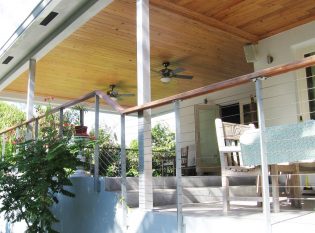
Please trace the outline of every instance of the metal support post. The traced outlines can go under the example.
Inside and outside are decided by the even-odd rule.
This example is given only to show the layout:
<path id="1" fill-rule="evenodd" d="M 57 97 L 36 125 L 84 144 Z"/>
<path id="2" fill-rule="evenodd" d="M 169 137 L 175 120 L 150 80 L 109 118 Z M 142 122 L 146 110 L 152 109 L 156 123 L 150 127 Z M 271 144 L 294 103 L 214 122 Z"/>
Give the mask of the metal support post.
<path id="1" fill-rule="evenodd" d="M 35 123 L 35 127 L 34 132 L 35 140 L 39 139 L 38 138 L 39 130 L 39 122 L 38 118 L 36 118 Z"/>
<path id="2" fill-rule="evenodd" d="M 96 141 L 94 153 L 94 187 L 96 192 L 100 192 L 100 188 L 99 173 L 99 145 L 98 141 L 99 137 L 99 97 L 97 94 L 95 97 L 95 139 Z"/>
<path id="3" fill-rule="evenodd" d="M 178 233 L 182 233 L 183 231 L 183 218 L 182 209 L 183 201 L 182 180 L 181 159 L 181 138 L 180 117 L 180 101 L 176 100 L 174 103 L 175 120 L 176 132 L 175 141 L 176 139 L 176 178 L 177 184 L 176 182 L 177 198 L 177 231 Z"/>
<path id="4" fill-rule="evenodd" d="M 84 126 L 84 110 L 80 109 L 79 112 L 80 126 Z"/>
<path id="5" fill-rule="evenodd" d="M 265 228 L 266 226 L 265 232 L 267 233 L 272 233 L 271 222 L 270 206 L 269 189 L 268 168 L 268 164 L 266 154 L 266 148 L 265 127 L 265 121 L 263 107 L 263 101 L 261 91 L 262 86 L 261 79 L 262 78 L 259 78 L 255 80 L 256 95 L 257 101 L 258 117 L 260 132 L 260 144 L 261 162 L 262 178 L 262 182 L 263 208 L 263 212 L 265 216 Z"/>
<path id="6" fill-rule="evenodd" d="M 64 114 L 63 109 L 62 107 L 59 111 L 59 137 L 63 137 L 63 128 Z"/>
<path id="7" fill-rule="evenodd" d="M 2 156 L 1 154 L 2 158 L 1 156 L 2 161 L 4 161 L 5 151 L 5 134 L 3 134 L 2 137 L 2 149 L 1 147 L 2 151 Z"/>
<path id="8" fill-rule="evenodd" d="M 127 191 L 126 184 L 127 186 L 126 175 L 126 155 L 125 136 L 125 116 L 123 113 L 121 116 L 121 194 L 122 208 L 123 214 L 122 218 L 123 228 L 125 230 L 127 230 Z"/>

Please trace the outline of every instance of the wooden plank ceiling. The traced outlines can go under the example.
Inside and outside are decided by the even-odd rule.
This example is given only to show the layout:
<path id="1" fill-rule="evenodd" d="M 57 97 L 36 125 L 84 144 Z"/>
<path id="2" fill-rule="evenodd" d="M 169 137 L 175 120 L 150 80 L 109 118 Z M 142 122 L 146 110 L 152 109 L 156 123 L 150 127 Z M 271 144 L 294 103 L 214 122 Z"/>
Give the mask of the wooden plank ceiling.
<path id="1" fill-rule="evenodd" d="M 315 0 L 222 0 L 218 1 L 214 0 L 151 0 L 156 5 L 191 18 L 195 18 L 217 27 L 253 41 L 254 40 L 260 40 L 303 24 L 313 21 L 315 18 Z"/>
<path id="2" fill-rule="evenodd" d="M 243 44 L 260 39 L 291 27 L 288 23 L 294 26 L 298 25 L 297 21 L 305 23 L 313 17 L 314 7 L 314 0 L 295 1 L 247 0 L 224 0 L 220 1 L 198 0 L 191 1 L 185 0 L 151 0 L 150 16 L 151 50 L 151 70 L 152 100 L 158 99 L 247 73 L 253 70 L 251 65 L 245 62 L 243 50 Z M 102 11 L 50 52 L 37 63 L 36 96 L 51 96 L 62 99 L 73 99 L 96 89 L 107 91 L 109 84 L 118 84 L 117 90 L 123 93 L 136 93 L 136 45 L 135 0 L 116 0 L 108 7 Z M 183 74 L 194 75 L 193 80 L 173 80 L 167 84 L 161 84 L 159 71 L 162 67 L 162 61 L 171 61 L 171 68 L 182 67 L 187 70 Z M 25 93 L 27 85 L 27 71 L 5 89 L 10 92 Z M 128 106 L 136 105 L 136 97 L 125 97 L 118 103 Z"/>

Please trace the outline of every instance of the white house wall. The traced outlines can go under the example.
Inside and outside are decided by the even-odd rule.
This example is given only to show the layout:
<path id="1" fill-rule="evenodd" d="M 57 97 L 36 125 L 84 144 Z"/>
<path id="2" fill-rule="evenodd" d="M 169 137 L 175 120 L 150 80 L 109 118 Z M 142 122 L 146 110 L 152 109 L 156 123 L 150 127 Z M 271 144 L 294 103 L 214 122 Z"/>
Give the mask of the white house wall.
<path id="1" fill-rule="evenodd" d="M 273 87 L 264 89 L 263 93 L 264 99 L 264 106 L 266 122 L 267 126 L 284 124 L 289 123 L 293 123 L 299 121 L 299 116 L 302 115 L 304 120 L 309 119 L 306 86 L 304 77 L 306 76 L 304 69 L 301 70 L 281 75 L 279 77 L 264 81 L 264 87 L 269 86 L 275 86 Z M 315 51 L 315 21 L 262 40 L 258 42 L 258 60 L 254 64 L 255 71 L 281 64 L 292 62 L 303 58 L 304 54 Z M 274 60 L 271 64 L 267 64 L 267 55 L 273 56 Z M 315 179 L 310 176 L 309 181 L 311 185 L 315 185 Z M 302 87 L 298 88 L 297 82 L 297 78 L 303 82 Z M 302 184 L 305 182 L 305 176 L 301 176 Z M 265 99 L 272 96 L 278 96 L 273 98 Z"/>
<path id="2" fill-rule="evenodd" d="M 257 62 L 254 63 L 254 67 L 255 71 L 286 63 L 292 62 L 303 58 L 303 54 L 314 51 L 315 45 L 315 22 L 309 23 L 268 38 L 263 40 L 259 41 L 257 48 L 258 53 L 257 56 Z M 298 122 L 300 114 L 305 113 L 305 110 L 300 109 L 300 107 L 297 103 L 299 102 L 296 80 L 298 72 L 290 72 L 271 79 L 269 79 L 263 82 L 263 95 L 265 99 L 264 104 L 266 123 L 267 126 Z M 271 55 L 275 60 L 270 64 L 267 63 L 267 55 Z M 305 77 L 305 73 L 303 70 L 299 73 Z M 275 87 L 265 88 L 267 86 L 273 86 Z"/>
<path id="3" fill-rule="evenodd" d="M 204 104 L 204 100 L 207 99 L 209 105 L 223 105 L 235 103 L 240 102 L 238 101 L 249 103 L 250 101 L 250 94 L 255 94 L 254 83 L 249 83 L 241 86 L 231 88 L 213 93 L 190 99 L 182 101 L 180 105 L 181 111 L 180 109 L 181 138 L 182 144 L 181 142 L 181 147 L 189 146 L 189 159 L 188 164 L 194 163 L 195 153 L 195 123 L 194 106 L 200 104 Z"/>
<path id="4" fill-rule="evenodd" d="M 263 40 L 259 41 L 257 48 L 258 52 L 257 56 L 257 60 L 254 64 L 255 71 L 295 61 L 302 58 L 302 53 L 312 52 L 315 47 L 315 21 Z M 299 101 L 296 80 L 297 76 L 297 72 L 290 72 L 271 79 L 263 80 L 264 113 L 265 111 L 266 126 L 278 125 L 297 122 L 301 113 L 307 112 L 297 104 Z M 249 92 L 255 93 L 254 84 L 248 84 L 236 87 L 187 100 L 181 102 L 181 133 L 182 147 L 186 146 L 190 146 L 189 158 L 195 158 L 195 128 L 194 105 L 204 103 L 204 99 L 207 98 L 209 104 L 221 104 L 230 101 L 235 103 L 237 99 L 249 100 Z M 274 60 L 271 64 L 267 64 L 267 55 L 273 56 Z M 303 75 L 303 70 L 299 72 Z"/>

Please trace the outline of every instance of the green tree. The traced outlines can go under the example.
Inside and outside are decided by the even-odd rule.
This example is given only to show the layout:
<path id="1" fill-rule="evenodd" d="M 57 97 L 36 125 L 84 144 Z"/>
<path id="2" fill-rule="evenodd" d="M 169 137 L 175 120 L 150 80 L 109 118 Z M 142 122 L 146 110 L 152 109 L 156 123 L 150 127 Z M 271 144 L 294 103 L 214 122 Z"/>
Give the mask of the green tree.
<path id="1" fill-rule="evenodd" d="M 153 127 L 151 131 L 152 143 L 152 150 L 157 151 L 171 151 L 175 150 L 175 133 L 171 131 L 168 125 L 159 123 Z M 130 143 L 129 148 L 132 149 L 138 149 L 138 141 L 134 139 Z"/>
<path id="2" fill-rule="evenodd" d="M 120 175 L 120 148 L 118 143 L 116 134 L 113 132 L 111 128 L 105 125 L 105 127 L 104 128 L 100 128 L 98 142 L 99 140 L 99 148 L 100 150 L 99 159 L 100 175 L 102 176 L 115 177 Z M 94 135 L 94 130 L 93 129 L 90 133 L 90 134 L 93 138 Z"/>
<path id="3" fill-rule="evenodd" d="M 171 153 L 175 151 L 175 133 L 171 131 L 168 125 L 159 123 L 152 128 L 151 133 L 152 141 L 153 163 L 153 176 L 157 176 L 161 175 L 160 164 L 164 156 L 167 151 L 168 156 L 175 156 L 175 153 Z M 130 143 L 129 147 L 130 149 L 127 155 L 127 176 L 138 176 L 138 155 L 139 157 L 138 148 L 138 141 L 134 139 Z"/>
<path id="4" fill-rule="evenodd" d="M 167 125 L 159 123 L 152 128 L 152 150 L 159 151 L 171 151 L 175 150 L 175 133 L 171 131 Z"/>
<path id="5" fill-rule="evenodd" d="M 0 131 L 22 122 L 25 120 L 25 113 L 23 112 L 15 106 L 4 102 L 0 102 Z"/>
<path id="6" fill-rule="evenodd" d="M 14 105 L 3 102 L 0 101 L 0 131 L 4 130 L 10 127 L 18 124 L 24 121 L 25 121 L 25 113 L 19 109 L 15 106 Z M 14 150 L 15 145 L 11 143 L 15 140 L 14 130 L 13 132 L 9 132 L 4 135 L 6 141 L 5 146 L 6 154 L 9 153 Z M 2 155 L 2 138 L 0 138 L 0 155 Z"/>

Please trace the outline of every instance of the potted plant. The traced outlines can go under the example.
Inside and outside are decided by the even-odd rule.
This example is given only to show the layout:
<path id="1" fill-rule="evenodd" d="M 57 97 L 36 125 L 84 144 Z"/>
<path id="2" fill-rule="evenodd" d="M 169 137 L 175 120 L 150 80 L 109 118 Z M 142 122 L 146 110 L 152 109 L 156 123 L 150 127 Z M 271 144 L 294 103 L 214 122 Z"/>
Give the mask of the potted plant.
<path id="1" fill-rule="evenodd" d="M 84 115 L 87 111 L 87 110 L 86 106 L 82 104 L 79 104 L 73 107 L 74 110 L 78 110 L 80 113 L 78 118 L 76 122 L 75 129 L 74 137 L 75 136 L 88 136 L 87 131 L 88 126 L 84 126 Z"/>

